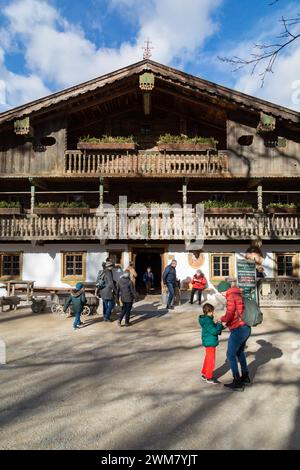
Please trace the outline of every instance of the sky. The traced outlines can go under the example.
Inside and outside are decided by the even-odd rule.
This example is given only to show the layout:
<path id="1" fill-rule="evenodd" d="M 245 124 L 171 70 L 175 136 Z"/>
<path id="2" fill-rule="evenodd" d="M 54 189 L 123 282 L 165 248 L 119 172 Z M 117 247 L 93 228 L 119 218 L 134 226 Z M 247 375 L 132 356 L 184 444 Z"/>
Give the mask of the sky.
<path id="1" fill-rule="evenodd" d="M 300 39 L 278 57 L 274 67 L 274 73 L 268 75 L 262 88 L 258 69 L 254 75 L 248 67 L 233 73 L 233 66 L 219 61 L 218 56 L 234 56 L 249 57 L 256 42 L 277 42 L 281 29 L 279 20 L 282 16 L 290 18 L 300 15 L 300 0 L 279 0 L 272 4 L 272 0 L 0 0 L 0 112 L 137 62 L 142 59 L 144 41 L 149 38 L 152 42 L 152 60 L 169 65 L 205 79 L 264 99 L 300 111 Z"/>

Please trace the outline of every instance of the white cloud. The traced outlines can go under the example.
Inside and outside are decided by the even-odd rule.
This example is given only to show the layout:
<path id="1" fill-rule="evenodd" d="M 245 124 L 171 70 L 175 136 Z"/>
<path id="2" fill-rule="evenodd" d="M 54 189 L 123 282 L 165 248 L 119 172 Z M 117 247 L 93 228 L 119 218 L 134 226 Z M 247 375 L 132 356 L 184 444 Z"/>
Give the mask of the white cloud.
<path id="1" fill-rule="evenodd" d="M 35 99 L 50 93 L 50 90 L 46 87 L 41 79 L 37 75 L 33 74 L 23 75 L 14 73 L 10 71 L 5 67 L 4 62 L 5 56 L 4 51 L 0 46 L 0 112 L 4 111 L 19 104 L 29 102 Z"/>
<path id="2" fill-rule="evenodd" d="M 120 10 L 135 19 L 138 25 L 138 31 L 135 37 L 129 42 L 124 41 L 119 48 L 99 48 L 85 36 L 84 32 L 77 26 L 69 23 L 56 9 L 45 0 L 13 0 L 2 10 L 8 22 L 8 30 L 10 41 L 17 43 L 23 52 L 27 69 L 30 73 L 30 77 L 26 77 L 29 90 L 38 76 L 41 81 L 36 84 L 36 94 L 44 93 L 46 88 L 43 82 L 52 82 L 56 88 L 69 86 L 95 77 L 138 61 L 143 57 L 141 48 L 145 39 L 149 37 L 155 47 L 152 59 L 168 64 L 180 60 L 183 64 L 192 58 L 207 38 L 215 32 L 218 26 L 212 18 L 213 13 L 224 0 L 150 0 L 146 2 L 141 0 L 110 0 L 110 8 Z M 19 100 L 23 100 L 25 95 L 20 92 L 15 95 L 14 103 Z M 18 75 L 21 90 L 22 81 Z M 24 76 L 24 85 L 27 83 Z M 15 76 L 15 85 L 17 80 Z"/>

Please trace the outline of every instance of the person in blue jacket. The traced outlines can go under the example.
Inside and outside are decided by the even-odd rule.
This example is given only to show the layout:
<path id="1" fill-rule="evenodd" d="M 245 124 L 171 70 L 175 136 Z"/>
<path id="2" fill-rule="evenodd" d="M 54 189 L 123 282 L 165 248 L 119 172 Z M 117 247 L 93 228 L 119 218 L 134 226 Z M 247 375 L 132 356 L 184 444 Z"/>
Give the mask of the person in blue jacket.
<path id="1" fill-rule="evenodd" d="M 73 325 L 73 329 L 76 330 L 79 328 L 81 323 L 80 318 L 81 314 L 86 303 L 86 298 L 84 290 L 84 285 L 81 283 L 77 283 L 74 290 L 71 293 L 66 303 L 64 308 L 64 312 L 67 312 L 66 311 L 70 305 L 72 305 L 72 309 L 75 315 L 75 317 Z"/>

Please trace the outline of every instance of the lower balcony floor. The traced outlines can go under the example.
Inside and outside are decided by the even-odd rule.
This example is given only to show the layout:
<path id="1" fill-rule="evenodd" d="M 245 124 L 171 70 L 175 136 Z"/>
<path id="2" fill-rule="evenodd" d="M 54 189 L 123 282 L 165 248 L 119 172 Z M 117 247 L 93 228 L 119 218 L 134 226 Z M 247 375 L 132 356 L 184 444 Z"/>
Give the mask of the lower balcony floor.
<path id="1" fill-rule="evenodd" d="M 187 241 L 198 240 L 208 241 L 213 240 L 253 240 L 257 239 L 266 240 L 300 240 L 300 214 L 268 214 L 254 213 L 244 214 L 210 215 L 197 213 L 193 210 L 185 211 L 181 209 L 174 211 L 137 211 L 133 213 L 126 211 L 100 211 L 94 214 L 70 215 L 18 215 L 14 214 L 0 215 L 0 241 L 20 241 L 95 240 L 159 240 L 169 242 L 183 240 Z"/>

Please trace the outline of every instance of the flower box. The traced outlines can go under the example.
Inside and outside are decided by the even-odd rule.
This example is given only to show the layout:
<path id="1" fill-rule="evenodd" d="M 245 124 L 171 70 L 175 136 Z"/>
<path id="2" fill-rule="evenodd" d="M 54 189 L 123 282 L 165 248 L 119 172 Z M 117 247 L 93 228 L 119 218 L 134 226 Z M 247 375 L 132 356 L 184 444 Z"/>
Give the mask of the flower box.
<path id="1" fill-rule="evenodd" d="M 267 213 L 274 214 L 280 214 L 284 213 L 289 214 L 296 214 L 300 213 L 300 208 L 295 207 L 293 208 L 289 207 L 283 208 L 268 207 L 270 208 L 266 208 Z"/>
<path id="2" fill-rule="evenodd" d="M 215 150 L 216 148 L 216 143 L 209 143 L 194 144 L 184 143 L 161 143 L 157 144 L 158 150 L 161 151 L 195 151 L 193 152 L 200 151 Z"/>
<path id="3" fill-rule="evenodd" d="M 243 214 L 254 213 L 254 209 L 249 207 L 242 208 L 244 207 L 238 208 L 239 207 L 233 208 L 234 207 L 231 208 L 220 207 L 216 208 L 210 208 L 204 209 L 205 214 Z"/>
<path id="4" fill-rule="evenodd" d="M 82 150 L 135 150 L 136 148 L 136 143 L 120 143 L 116 142 L 96 143 L 83 142 L 79 142 L 77 145 L 77 149 Z"/>
<path id="5" fill-rule="evenodd" d="M 41 215 L 71 215 L 69 216 L 76 215 L 85 215 L 90 214 L 90 208 L 79 208 L 81 207 L 75 208 L 63 208 L 59 207 L 55 208 L 56 207 L 50 208 L 42 208 L 36 207 L 38 208 L 34 208 L 34 214 Z M 30 213 L 30 209 L 26 212 Z"/>
<path id="6" fill-rule="evenodd" d="M 21 208 L 0 208 L 0 215 L 19 215 L 21 212 Z"/>

